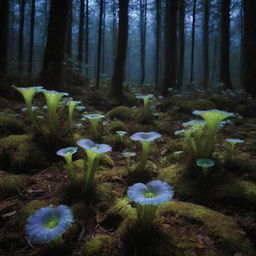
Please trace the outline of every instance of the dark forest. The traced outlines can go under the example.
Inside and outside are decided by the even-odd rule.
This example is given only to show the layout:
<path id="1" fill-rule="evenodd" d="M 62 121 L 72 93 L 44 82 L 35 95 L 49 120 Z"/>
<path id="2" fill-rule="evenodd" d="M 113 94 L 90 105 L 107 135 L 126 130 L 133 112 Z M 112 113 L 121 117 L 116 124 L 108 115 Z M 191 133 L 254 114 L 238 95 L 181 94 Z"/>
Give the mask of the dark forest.
<path id="1" fill-rule="evenodd" d="M 11 256 L 63 255 L 72 256 L 256 256 L 256 23 L 256 0 L 0 0 L 0 255 Z"/>

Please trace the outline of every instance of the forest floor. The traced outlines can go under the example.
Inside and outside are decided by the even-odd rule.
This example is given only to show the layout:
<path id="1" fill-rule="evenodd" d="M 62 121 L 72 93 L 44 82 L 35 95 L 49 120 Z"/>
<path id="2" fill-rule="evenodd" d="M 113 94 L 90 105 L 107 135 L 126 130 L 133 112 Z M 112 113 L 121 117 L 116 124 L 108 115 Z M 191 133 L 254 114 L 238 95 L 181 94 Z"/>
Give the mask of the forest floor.
<path id="1" fill-rule="evenodd" d="M 150 108 L 145 112 L 141 100 L 136 99 L 131 92 L 126 92 L 126 106 L 114 107 L 104 94 L 87 91 L 73 92 L 72 97 L 76 100 L 81 100 L 86 109 L 81 112 L 75 110 L 73 134 L 74 144 L 69 145 L 61 128 L 59 132 L 60 138 L 52 143 L 33 133 L 33 128 L 27 117 L 27 113 L 20 110 L 26 106 L 18 96 L 12 100 L 0 97 L 0 256 L 29 255 L 116 256 L 165 256 L 169 255 L 204 256 L 252 256 L 256 254 L 256 101 L 242 92 L 204 93 L 200 92 L 183 95 L 170 95 L 166 98 L 158 98 L 150 102 Z M 90 194 L 83 193 L 80 187 L 71 187 L 64 160 L 56 156 L 56 151 L 67 146 L 75 146 L 75 141 L 81 138 L 90 138 L 88 121 L 80 119 L 85 113 L 101 113 L 105 116 L 99 128 L 99 136 L 97 142 L 108 144 L 113 148 L 109 158 L 102 161 L 95 177 L 95 186 Z M 175 130 L 183 129 L 182 123 L 199 118 L 192 114 L 193 110 L 217 109 L 237 114 L 218 131 L 218 139 L 213 158 L 216 163 L 211 176 L 206 180 L 200 177 L 198 168 L 188 155 L 174 153 L 184 149 L 184 139 L 174 135 Z M 65 204 L 72 208 L 75 220 L 73 226 L 63 235 L 64 245 L 55 247 L 31 243 L 24 230 L 27 218 L 43 206 Z M 174 188 L 174 199 L 158 208 L 157 214 L 150 234 L 143 234 L 138 227 L 135 205 L 126 197 L 127 188 L 137 182 L 148 182 L 156 179 L 168 182 Z M 144 176 L 139 179 L 133 175 L 132 169 L 137 164 L 141 146 L 128 138 L 137 131 L 157 131 L 163 136 L 155 141 L 152 145 Z M 243 139 L 245 143 L 237 145 L 235 157 L 232 161 L 227 161 L 226 156 L 228 149 L 227 138 Z M 42 129 L 47 129 L 47 111 L 43 109 L 44 101 L 43 97 L 37 97 L 34 105 L 40 106 L 36 111 L 39 116 Z M 80 151 L 73 158 L 75 171 L 81 176 L 84 168 L 83 155 Z M 131 167 L 127 168 L 127 160 L 121 154 L 126 151 L 137 152 L 136 157 L 131 159 Z M 61 122 L 65 122 L 65 107 L 60 107 L 59 114 Z M 124 129 L 127 133 L 122 141 L 115 132 Z"/>

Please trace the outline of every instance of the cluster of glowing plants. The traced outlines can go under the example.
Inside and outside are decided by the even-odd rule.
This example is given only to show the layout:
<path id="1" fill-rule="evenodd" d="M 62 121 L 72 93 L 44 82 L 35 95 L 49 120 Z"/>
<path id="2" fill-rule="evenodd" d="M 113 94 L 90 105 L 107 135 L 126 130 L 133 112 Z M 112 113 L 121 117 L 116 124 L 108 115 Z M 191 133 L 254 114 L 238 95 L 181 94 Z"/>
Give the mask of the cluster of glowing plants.
<path id="1" fill-rule="evenodd" d="M 98 167 L 99 161 L 102 156 L 106 153 L 111 151 L 112 149 L 109 145 L 105 144 L 98 144 L 91 140 L 87 139 L 82 139 L 78 141 L 77 140 L 77 145 L 84 149 L 85 152 L 87 156 L 87 166 L 84 171 L 84 175 L 85 189 L 87 190 L 91 188 L 93 184 L 95 173 Z"/>
<path id="2" fill-rule="evenodd" d="M 144 107 L 147 107 L 149 102 L 154 96 L 153 94 L 149 94 L 147 95 L 136 95 L 137 100 L 138 99 L 142 99 L 144 104 Z"/>
<path id="3" fill-rule="evenodd" d="M 229 159 L 227 160 L 232 160 L 234 158 L 235 152 L 235 145 L 240 143 L 244 143 L 244 140 L 238 139 L 226 139 L 226 140 L 229 144 L 230 146 L 227 157 Z"/>
<path id="4" fill-rule="evenodd" d="M 142 230 L 149 231 L 152 223 L 154 219 L 156 212 L 158 206 L 169 201 L 173 199 L 173 189 L 168 183 L 157 180 L 150 182 L 146 184 L 141 183 L 137 183 L 133 185 L 128 188 L 127 195 L 129 199 L 136 203 L 136 206 L 138 217 Z"/>
<path id="5" fill-rule="evenodd" d="M 76 174 L 73 168 L 72 155 L 76 153 L 77 152 L 77 148 L 75 147 L 67 147 L 69 148 L 64 148 L 56 152 L 57 155 L 61 156 L 66 160 L 67 166 L 68 174 L 71 180 L 72 184 L 76 184 L 77 183 L 77 179 Z"/>
<path id="6" fill-rule="evenodd" d="M 150 146 L 152 142 L 156 139 L 161 137 L 161 134 L 160 134 L 156 132 L 138 132 L 136 133 L 135 133 L 131 136 L 130 137 L 131 140 L 136 141 L 140 141 L 142 146 L 142 152 L 140 160 L 136 168 L 136 171 L 140 172 L 144 170 L 146 165 L 150 149 Z"/>
<path id="7" fill-rule="evenodd" d="M 51 206 L 44 207 L 35 212 L 35 214 L 29 217 L 26 224 L 25 229 L 26 233 L 28 236 L 30 241 L 32 242 L 46 244 L 44 243 L 49 243 L 56 240 L 62 240 L 61 238 L 62 234 L 66 232 L 71 226 L 74 220 L 72 211 L 69 207 L 64 205 L 60 205 L 56 208 L 50 205 Z"/>
<path id="8" fill-rule="evenodd" d="M 47 106 L 49 122 L 49 126 L 52 133 L 54 133 L 57 131 L 58 127 L 58 118 L 57 111 L 59 106 L 60 100 L 61 100 L 63 96 L 67 96 L 70 94 L 63 92 L 59 92 L 52 90 L 44 90 L 42 91 L 45 97 Z"/>
<path id="9" fill-rule="evenodd" d="M 91 134 L 95 140 L 97 137 L 97 135 L 98 125 L 101 119 L 104 118 L 104 115 L 98 114 L 90 114 L 83 116 L 88 119 L 90 123 L 90 128 Z"/>

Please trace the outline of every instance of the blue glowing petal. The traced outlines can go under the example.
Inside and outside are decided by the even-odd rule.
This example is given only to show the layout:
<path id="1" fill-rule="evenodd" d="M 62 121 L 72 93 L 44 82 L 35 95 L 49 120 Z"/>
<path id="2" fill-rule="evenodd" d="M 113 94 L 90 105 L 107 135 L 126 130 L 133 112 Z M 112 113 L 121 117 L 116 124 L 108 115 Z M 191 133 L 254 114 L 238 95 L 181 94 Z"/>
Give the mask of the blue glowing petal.
<path id="1" fill-rule="evenodd" d="M 51 206 L 44 207 L 40 209 L 32 216 L 28 218 L 27 223 L 25 227 L 26 232 L 32 242 L 43 243 L 47 243 L 54 240 L 60 236 L 72 225 L 73 221 L 73 216 L 72 212 L 70 208 L 64 205 L 61 205 L 55 208 Z M 47 223 L 52 220 L 53 216 L 56 220 L 57 218 L 58 224 L 53 228 L 47 228 Z"/>
<path id="2" fill-rule="evenodd" d="M 77 152 L 77 147 L 69 147 L 61 149 L 55 153 L 60 156 L 64 156 L 68 153 L 69 153 L 73 154 Z"/>
<path id="3" fill-rule="evenodd" d="M 127 193 L 128 198 L 135 202 L 140 204 L 143 205 L 159 205 L 169 201 L 172 200 L 173 196 L 173 190 L 171 186 L 168 183 L 157 180 L 156 181 L 152 181 L 146 184 L 141 183 L 137 183 L 132 186 L 129 187 Z M 153 193 L 154 197 L 149 198 L 144 195 L 147 193 Z"/>
<path id="4" fill-rule="evenodd" d="M 148 142 L 153 141 L 158 138 L 162 136 L 162 135 L 157 132 L 139 132 L 135 133 L 131 136 L 130 137 L 131 140 L 137 141 Z"/>
<path id="5" fill-rule="evenodd" d="M 96 153 L 102 154 L 108 152 L 112 150 L 112 149 L 113 148 L 106 144 L 98 144 L 93 141 L 89 139 L 82 139 L 78 141 L 77 140 L 77 145 L 83 148 L 83 149 L 92 151 Z"/>
<path id="6" fill-rule="evenodd" d="M 226 139 L 226 141 L 232 144 L 240 143 L 244 143 L 244 140 L 238 139 Z"/>
<path id="7" fill-rule="evenodd" d="M 89 114 L 84 116 L 87 118 L 90 119 L 97 119 L 104 118 L 104 115 L 98 114 Z"/>
<path id="8" fill-rule="evenodd" d="M 139 99 L 149 99 L 154 97 L 154 95 L 153 94 L 150 94 L 146 95 L 136 95 L 136 98 Z"/>

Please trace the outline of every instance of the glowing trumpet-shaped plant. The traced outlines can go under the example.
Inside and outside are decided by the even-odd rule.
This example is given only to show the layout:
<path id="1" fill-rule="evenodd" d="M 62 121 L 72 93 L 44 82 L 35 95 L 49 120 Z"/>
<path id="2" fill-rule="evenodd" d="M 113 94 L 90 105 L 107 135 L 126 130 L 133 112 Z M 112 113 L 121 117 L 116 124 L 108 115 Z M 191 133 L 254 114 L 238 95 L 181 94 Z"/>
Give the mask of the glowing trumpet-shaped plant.
<path id="1" fill-rule="evenodd" d="M 95 138 L 96 140 L 97 136 L 97 130 L 99 122 L 103 117 L 104 119 L 104 115 L 98 114 L 90 114 L 83 116 L 88 119 L 90 123 L 90 127 L 91 133 L 94 139 Z"/>
<path id="2" fill-rule="evenodd" d="M 84 149 L 86 153 L 87 157 L 87 167 L 84 172 L 84 178 L 85 186 L 86 190 L 91 188 L 93 183 L 96 170 L 97 170 L 100 158 L 103 154 L 111 151 L 112 149 L 109 145 L 105 144 L 97 144 L 91 140 L 87 139 L 82 139 L 78 141 L 77 140 L 77 145 Z"/>
<path id="3" fill-rule="evenodd" d="M 55 208 L 51 206 L 44 207 L 36 211 L 34 215 L 29 217 L 26 224 L 25 229 L 27 235 L 28 235 L 30 242 L 41 243 L 48 243 L 57 239 L 61 239 L 61 235 L 68 230 L 68 228 L 72 225 L 73 221 L 73 215 L 71 209 L 67 206 L 63 205 L 59 205 L 59 206 Z"/>
<path id="4" fill-rule="evenodd" d="M 140 141 L 142 145 L 142 153 L 140 161 L 136 168 L 136 171 L 143 171 L 145 168 L 148 157 L 149 152 L 151 143 L 153 141 L 156 139 L 161 137 L 161 134 L 160 134 L 156 132 L 136 132 L 138 133 L 134 133 L 130 138 L 132 140 L 136 141 Z"/>
<path id="5" fill-rule="evenodd" d="M 202 168 L 202 172 L 205 177 L 207 177 L 210 173 L 209 171 L 211 167 L 213 167 L 215 164 L 213 160 L 211 159 L 206 159 L 200 158 L 202 159 L 198 159 L 196 162 L 196 165 Z"/>
<path id="6" fill-rule="evenodd" d="M 118 134 L 120 138 L 120 141 L 122 144 L 123 140 L 124 135 L 128 134 L 127 133 L 126 131 L 116 131 L 116 134 Z"/>
<path id="7" fill-rule="evenodd" d="M 144 104 L 144 107 L 147 107 L 149 102 L 154 96 L 153 94 L 149 94 L 147 95 L 136 95 L 137 100 L 138 99 L 142 99 Z"/>
<path id="8" fill-rule="evenodd" d="M 146 184 L 141 183 L 137 183 L 133 185 L 128 188 L 127 195 L 129 199 L 136 203 L 136 207 L 138 216 L 143 231 L 149 231 L 152 223 L 155 216 L 156 212 L 158 206 L 169 201 L 173 199 L 173 190 L 171 186 L 167 183 L 159 180 L 155 180 L 150 182 Z"/>
<path id="9" fill-rule="evenodd" d="M 72 156 L 74 154 L 77 152 L 77 148 L 75 147 L 67 147 L 69 148 L 64 148 L 56 152 L 57 155 L 64 157 L 64 160 L 65 158 L 67 164 L 68 174 L 70 178 L 72 183 L 75 184 L 76 184 L 77 181 L 76 174 L 74 171 L 73 167 Z"/>
<path id="10" fill-rule="evenodd" d="M 229 117 L 233 117 L 234 115 L 235 114 L 223 111 L 222 111 L 215 109 L 211 109 L 213 110 L 201 111 L 193 111 L 193 114 L 198 115 L 202 117 L 206 123 L 207 129 L 207 136 L 203 150 L 202 155 L 203 159 L 211 156 L 215 143 L 216 135 L 218 126 L 220 122 Z"/>
<path id="11" fill-rule="evenodd" d="M 26 105 L 27 107 L 28 114 L 30 119 L 38 130 L 39 128 L 39 127 L 34 116 L 33 111 L 33 99 L 36 94 L 37 93 L 41 91 L 42 91 L 43 87 L 42 86 L 34 87 L 30 87 L 26 88 L 13 86 L 14 90 L 15 89 L 22 94 L 23 97 Z"/>
<path id="12" fill-rule="evenodd" d="M 73 119 L 73 115 L 74 109 L 75 109 L 77 105 L 81 103 L 81 101 L 72 101 L 74 100 L 68 102 L 68 120 L 71 127 L 72 125 Z"/>
<path id="13" fill-rule="evenodd" d="M 63 92 L 59 92 L 52 90 L 43 90 L 43 93 L 45 97 L 48 111 L 49 124 L 51 132 L 56 132 L 58 125 L 58 121 L 57 110 L 59 106 L 60 100 L 61 100 L 63 96 L 67 96 L 70 94 Z"/>
<path id="14" fill-rule="evenodd" d="M 228 158 L 229 160 L 233 159 L 235 152 L 235 145 L 239 143 L 244 143 L 244 140 L 238 139 L 226 139 L 226 141 L 230 144 L 230 148 L 228 154 Z"/>

